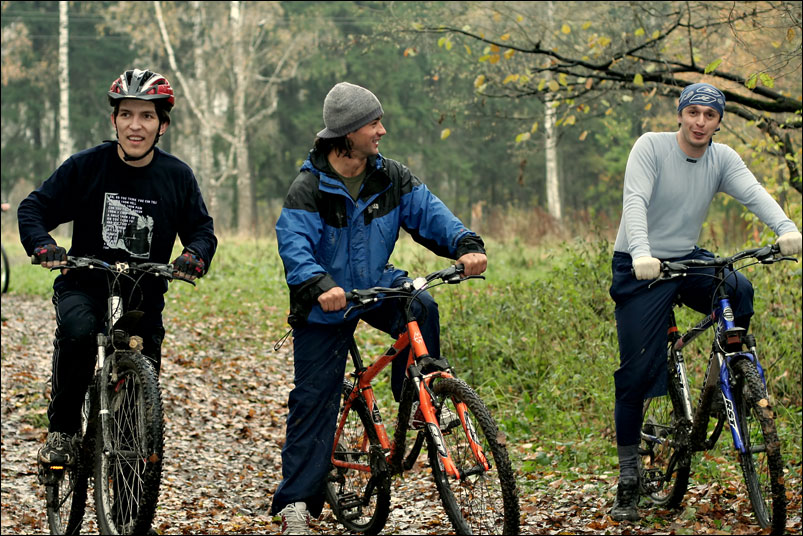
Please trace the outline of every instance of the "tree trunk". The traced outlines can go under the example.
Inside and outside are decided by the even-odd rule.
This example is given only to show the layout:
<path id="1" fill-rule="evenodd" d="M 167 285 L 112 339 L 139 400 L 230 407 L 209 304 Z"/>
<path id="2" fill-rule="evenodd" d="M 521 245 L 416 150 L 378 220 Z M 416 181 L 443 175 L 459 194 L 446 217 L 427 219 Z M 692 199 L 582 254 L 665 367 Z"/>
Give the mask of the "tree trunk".
<path id="1" fill-rule="evenodd" d="M 243 25 L 240 2 L 232 0 L 231 5 L 232 31 L 234 40 L 233 45 L 235 78 L 236 82 L 234 94 L 234 139 L 237 163 L 237 185 L 238 231 L 242 233 L 250 233 L 255 236 L 256 228 L 252 179 L 251 178 L 247 140 L 247 118 L 245 110 L 245 103 L 246 89 L 248 85 L 246 59 L 243 41 Z"/>
<path id="2" fill-rule="evenodd" d="M 561 220 L 562 216 L 562 209 L 560 197 L 560 191 L 559 174 L 557 154 L 557 135 L 555 131 L 555 109 L 552 104 L 554 100 L 547 98 L 545 102 L 545 141 L 546 163 L 546 193 L 548 210 L 551 216 L 557 220 Z M 553 26 L 554 7 L 552 1 L 547 2 L 548 20 L 548 25 L 551 30 Z"/>
<path id="3" fill-rule="evenodd" d="M 69 114 L 69 67 L 68 63 L 69 49 L 68 2 L 59 2 L 59 23 L 58 66 L 59 78 L 61 82 L 59 86 L 59 129 L 58 133 L 59 147 L 59 164 L 67 159 L 73 153 L 73 146 L 70 133 Z"/>
<path id="4" fill-rule="evenodd" d="M 213 134 L 212 128 L 199 128 L 197 133 L 199 141 L 197 148 L 199 149 L 198 162 L 196 173 L 206 201 L 208 205 L 208 211 L 215 221 L 218 228 L 221 222 L 219 215 L 217 184 L 214 180 L 214 166 L 212 138 Z M 209 91 L 205 74 L 204 46 L 205 42 L 204 35 L 203 7 L 200 1 L 194 0 L 190 3 L 193 14 L 193 30 L 195 75 L 199 106 L 207 114 L 211 113 Z"/>

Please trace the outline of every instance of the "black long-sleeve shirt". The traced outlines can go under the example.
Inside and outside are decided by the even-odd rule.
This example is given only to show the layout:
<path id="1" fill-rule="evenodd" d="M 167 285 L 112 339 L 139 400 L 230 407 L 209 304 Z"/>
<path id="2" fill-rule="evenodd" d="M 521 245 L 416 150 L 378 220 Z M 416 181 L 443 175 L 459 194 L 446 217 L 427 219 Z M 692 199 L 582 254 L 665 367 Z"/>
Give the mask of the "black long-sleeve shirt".
<path id="1" fill-rule="evenodd" d="M 27 254 L 32 255 L 35 248 L 56 242 L 49 233 L 60 224 L 73 221 L 73 233 L 69 256 L 92 256 L 110 262 L 122 261 L 168 263 L 177 236 L 183 246 L 196 252 L 209 268 L 217 246 L 212 217 L 208 213 L 197 182 L 189 166 L 174 156 L 155 148 L 152 162 L 140 168 L 126 165 L 118 156 L 116 143 L 107 142 L 71 156 L 36 190 L 20 203 L 18 211 L 20 237 Z"/>

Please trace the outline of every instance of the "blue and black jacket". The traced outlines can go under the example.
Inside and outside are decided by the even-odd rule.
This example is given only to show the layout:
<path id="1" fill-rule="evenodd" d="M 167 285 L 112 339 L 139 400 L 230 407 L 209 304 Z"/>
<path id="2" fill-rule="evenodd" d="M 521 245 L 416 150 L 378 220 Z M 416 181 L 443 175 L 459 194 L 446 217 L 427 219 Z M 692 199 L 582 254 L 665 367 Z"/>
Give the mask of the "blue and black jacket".
<path id="1" fill-rule="evenodd" d="M 414 240 L 441 256 L 454 259 L 471 252 L 485 253 L 483 239 L 469 230 L 404 164 L 379 156 L 368 158 L 366 176 L 357 199 L 353 199 L 331 168 L 325 155 L 312 150 L 291 186 L 276 226 L 279 253 L 282 259 L 290 292 L 290 326 L 297 327 L 306 323 L 335 324 L 344 322 L 343 311 L 324 313 L 317 301 L 318 296 L 336 286 L 349 290 L 391 285 L 407 273 L 388 264 L 401 228 L 410 233 Z"/>

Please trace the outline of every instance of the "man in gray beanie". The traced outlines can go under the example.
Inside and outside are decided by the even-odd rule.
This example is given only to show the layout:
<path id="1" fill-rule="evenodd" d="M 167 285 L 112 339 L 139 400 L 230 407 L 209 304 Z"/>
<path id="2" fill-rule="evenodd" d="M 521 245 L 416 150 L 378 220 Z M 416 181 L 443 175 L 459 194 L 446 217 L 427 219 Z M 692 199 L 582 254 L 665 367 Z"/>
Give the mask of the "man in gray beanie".
<path id="1" fill-rule="evenodd" d="M 677 296 L 688 306 L 705 314 L 711 314 L 712 296 L 716 291 L 712 268 L 654 286 L 652 281 L 659 277 L 662 260 L 711 259 L 714 254 L 696 246 L 712 199 L 719 192 L 727 193 L 743 204 L 779 236 L 777 242 L 783 255 L 798 255 L 801 251 L 801 233 L 770 195 L 758 182 L 737 153 L 727 145 L 711 142 L 721 123 L 727 102 L 724 93 L 708 83 L 688 85 L 681 93 L 677 107 L 678 132 L 645 133 L 634 144 L 625 169 L 622 217 L 614 248 L 610 294 L 616 303 L 615 314 L 619 344 L 620 366 L 614 374 L 616 394 L 614 412 L 620 475 L 616 499 L 609 515 L 616 521 L 639 521 L 639 447 L 644 399 L 667 395 L 666 349 L 667 345 L 667 318 Z M 733 272 L 728 284 L 736 325 L 747 330 L 753 312 L 753 288 L 742 272 Z"/>
<path id="2" fill-rule="evenodd" d="M 465 275 L 480 275 L 488 266 L 482 239 L 470 230 L 404 165 L 379 154 L 379 141 L 387 133 L 381 121 L 384 113 L 380 100 L 368 89 L 343 81 L 332 88 L 324 99 L 323 116 L 325 128 L 318 133 L 313 147 L 290 188 L 276 226 L 279 253 L 282 258 L 290 294 L 290 322 L 294 339 L 294 390 L 289 394 L 286 440 L 282 450 L 283 478 L 273 497 L 271 512 L 282 516 L 283 533 L 307 534 L 310 515 L 319 517 L 324 503 L 324 490 L 333 445 L 349 343 L 360 319 L 396 338 L 406 329 L 406 318 L 397 300 L 387 300 L 344 319 L 345 290 L 400 286 L 409 280 L 406 272 L 387 264 L 402 228 L 435 253 L 463 264 Z M 432 358 L 440 358 L 438 307 L 426 291 L 413 305 Z M 393 361 L 391 384 L 394 397 L 399 400 L 407 358 L 404 351 Z"/>

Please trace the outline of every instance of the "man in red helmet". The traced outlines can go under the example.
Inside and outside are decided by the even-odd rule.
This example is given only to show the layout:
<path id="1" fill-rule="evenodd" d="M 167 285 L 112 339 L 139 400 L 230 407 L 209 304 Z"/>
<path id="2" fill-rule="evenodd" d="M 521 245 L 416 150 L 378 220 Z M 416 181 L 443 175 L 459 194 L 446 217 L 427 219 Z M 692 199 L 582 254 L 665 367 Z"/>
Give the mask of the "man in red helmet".
<path id="1" fill-rule="evenodd" d="M 67 251 L 58 245 L 49 233 L 60 224 L 74 222 L 70 256 L 92 256 L 108 262 L 169 262 L 177 236 L 184 247 L 182 254 L 173 261 L 177 276 L 192 279 L 203 276 L 208 269 L 217 245 L 212 219 L 207 212 L 198 184 L 190 167 L 175 157 L 156 148 L 159 137 L 167 130 L 175 100 L 172 88 L 164 76 L 147 70 L 127 70 L 115 80 L 107 94 L 112 110 L 111 120 L 117 139 L 72 155 L 36 190 L 20 203 L 18 213 L 20 237 L 25 250 L 47 268 L 66 264 Z M 65 270 L 55 278 L 53 302 L 56 308 L 57 326 L 54 343 L 51 402 L 48 409 L 49 431 L 45 444 L 38 453 L 38 462 L 45 465 L 69 464 L 74 461 L 73 438 L 80 428 L 80 411 L 94 368 L 95 345 L 94 336 L 103 326 L 108 288 L 104 273 Z M 137 308 L 145 313 L 137 328 L 143 339 L 143 353 L 150 358 L 158 374 L 160 367 L 161 343 L 165 333 L 162 320 L 166 282 L 154 280 L 142 282 L 142 301 Z"/>

